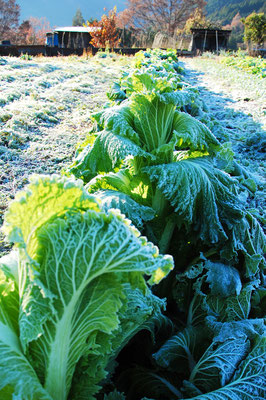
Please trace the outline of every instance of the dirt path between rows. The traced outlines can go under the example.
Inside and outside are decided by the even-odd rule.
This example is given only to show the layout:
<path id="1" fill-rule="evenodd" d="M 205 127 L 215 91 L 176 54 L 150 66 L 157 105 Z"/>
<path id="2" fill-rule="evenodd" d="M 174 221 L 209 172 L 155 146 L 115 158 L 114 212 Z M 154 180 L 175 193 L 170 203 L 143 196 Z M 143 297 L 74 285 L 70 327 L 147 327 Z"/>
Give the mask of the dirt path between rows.
<path id="1" fill-rule="evenodd" d="M 187 76 L 192 84 L 199 86 L 200 91 L 211 110 L 216 110 L 219 106 L 224 107 L 226 106 L 232 110 L 243 113 L 243 120 L 248 119 L 251 124 L 251 119 L 246 117 L 252 117 L 253 122 L 257 122 L 266 128 L 266 79 L 256 77 L 256 76 L 219 63 L 218 59 L 190 58 L 182 59 L 183 64 L 188 72 Z M 215 103 L 213 101 L 215 95 Z"/>
<path id="2" fill-rule="evenodd" d="M 231 143 L 234 156 L 238 163 L 246 169 L 256 184 L 257 190 L 252 199 L 251 206 L 257 209 L 261 222 L 265 225 L 266 195 L 266 160 L 265 156 L 266 150 L 266 79 L 258 78 L 245 72 L 219 64 L 217 59 L 210 59 L 194 58 L 181 60 L 186 71 L 186 79 L 194 86 L 198 87 L 200 97 L 205 103 L 209 111 L 219 122 L 224 130 L 225 136 L 223 141 Z"/>

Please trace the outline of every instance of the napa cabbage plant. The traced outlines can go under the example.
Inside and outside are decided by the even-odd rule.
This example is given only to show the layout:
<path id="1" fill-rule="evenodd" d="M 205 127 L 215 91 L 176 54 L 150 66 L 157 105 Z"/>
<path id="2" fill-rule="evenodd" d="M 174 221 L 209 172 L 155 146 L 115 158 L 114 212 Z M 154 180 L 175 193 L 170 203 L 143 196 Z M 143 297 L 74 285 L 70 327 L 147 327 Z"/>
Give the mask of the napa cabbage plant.
<path id="1" fill-rule="evenodd" d="M 150 223 L 151 238 L 163 252 L 167 251 L 175 228 L 185 227 L 186 232 L 196 231 L 199 239 L 208 242 L 215 243 L 228 238 L 226 230 L 242 218 L 242 211 L 236 196 L 236 181 L 217 167 L 216 155 L 221 152 L 222 146 L 206 126 L 188 114 L 180 111 L 180 107 L 190 101 L 187 97 L 187 92 L 182 90 L 172 92 L 141 94 L 132 94 L 130 100 L 120 105 L 105 109 L 93 116 L 100 129 L 93 144 L 85 147 L 70 168 L 70 172 L 88 182 L 88 190 L 104 196 L 103 190 L 119 191 L 141 205 L 152 209 L 158 222 Z M 105 192 L 110 200 L 111 191 Z"/>
<path id="2" fill-rule="evenodd" d="M 145 239 L 118 210 L 104 211 L 96 198 L 85 191 L 81 181 L 56 176 L 35 176 L 23 192 L 19 193 L 10 206 L 5 218 L 4 231 L 10 241 L 15 243 L 14 251 L 1 259 L 0 280 L 0 399 L 52 399 L 56 400 L 73 399 L 92 399 L 101 387 L 101 382 L 107 375 L 108 367 L 131 337 L 142 328 L 150 329 L 160 317 L 165 302 L 152 294 L 144 278 L 147 274 L 150 284 L 158 282 L 173 268 L 172 257 L 159 255 L 156 247 Z"/>
<path id="3" fill-rule="evenodd" d="M 134 68 L 139 69 L 142 67 L 148 67 L 152 65 L 156 66 L 157 70 L 165 69 L 169 72 L 175 72 L 181 74 L 184 70 L 179 64 L 177 55 L 176 50 L 170 49 L 165 50 L 157 49 L 147 49 L 146 51 L 142 51 L 138 52 L 135 56 L 135 61 Z"/>
<path id="4" fill-rule="evenodd" d="M 113 100 L 118 103 L 128 98 L 135 93 L 162 93 L 178 91 L 183 89 L 187 91 L 190 96 L 189 101 L 193 102 L 197 94 L 196 88 L 191 86 L 183 80 L 174 72 L 170 71 L 170 72 L 165 69 L 158 70 L 155 64 L 148 67 L 144 67 L 131 71 L 124 71 L 119 81 L 114 83 L 114 84 L 109 92 L 107 92 L 107 97 L 111 100 Z"/>

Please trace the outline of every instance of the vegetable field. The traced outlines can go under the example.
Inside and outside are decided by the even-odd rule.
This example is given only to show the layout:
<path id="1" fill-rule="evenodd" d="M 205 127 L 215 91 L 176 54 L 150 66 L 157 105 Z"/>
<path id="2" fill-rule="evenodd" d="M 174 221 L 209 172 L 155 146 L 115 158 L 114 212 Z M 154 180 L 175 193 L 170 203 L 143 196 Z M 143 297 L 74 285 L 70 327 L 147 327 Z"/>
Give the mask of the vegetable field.
<path id="1" fill-rule="evenodd" d="M 243 70 L 249 73 L 259 77 L 264 78 L 266 77 L 266 60 L 260 57 L 255 58 L 250 56 L 248 56 L 244 53 L 239 52 L 235 54 L 237 55 L 227 55 L 223 57 L 221 57 L 221 63 L 225 65 L 231 66 L 239 70 Z"/>
<path id="2" fill-rule="evenodd" d="M 174 51 L 148 50 L 130 58 L 101 53 L 95 58 L 20 59 L 4 58 L 0 60 L 1 76 L 0 150 L 2 231 L 8 244 L 2 243 L 0 278 L 0 398 L 4 400 L 177 400 L 263 400 L 266 394 L 265 291 L 265 158 L 264 103 L 265 83 L 260 71 L 250 72 L 238 69 L 213 57 L 179 61 Z"/>

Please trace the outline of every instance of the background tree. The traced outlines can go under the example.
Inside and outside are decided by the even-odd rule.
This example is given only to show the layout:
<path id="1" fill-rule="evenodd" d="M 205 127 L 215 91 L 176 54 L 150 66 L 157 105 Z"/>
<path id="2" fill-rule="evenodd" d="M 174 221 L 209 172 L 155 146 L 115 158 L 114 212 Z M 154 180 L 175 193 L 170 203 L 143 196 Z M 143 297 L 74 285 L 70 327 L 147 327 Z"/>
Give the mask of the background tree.
<path id="1" fill-rule="evenodd" d="M 231 29 L 231 32 L 228 43 L 228 47 L 229 49 L 236 50 L 244 45 L 243 34 L 244 36 L 244 25 L 241 18 L 240 13 L 237 13 L 232 20 L 230 24 L 223 26 L 223 29 Z"/>
<path id="2" fill-rule="evenodd" d="M 27 44 L 27 39 L 29 35 L 31 28 L 30 21 L 28 20 L 24 20 L 20 25 L 18 28 L 16 38 L 16 44 L 21 45 Z"/>
<path id="3" fill-rule="evenodd" d="M 91 23 L 87 20 L 87 26 L 96 28 L 90 33 L 92 37 L 91 44 L 96 47 L 101 48 L 106 48 L 108 47 L 112 49 L 117 46 L 120 40 L 119 37 L 119 33 L 117 27 L 117 19 L 116 6 L 114 9 L 109 11 L 108 15 L 103 14 L 100 21 L 94 21 Z"/>
<path id="4" fill-rule="evenodd" d="M 127 25 L 136 29 L 140 29 L 144 31 L 151 29 L 155 32 L 163 31 L 173 36 L 177 28 L 183 28 L 187 20 L 194 12 L 196 8 L 203 9 L 206 3 L 204 0 L 128 0 L 126 9 L 118 15 L 122 21 L 127 21 Z"/>
<path id="5" fill-rule="evenodd" d="M 43 44 L 45 43 L 46 35 L 47 32 L 51 31 L 51 27 L 49 21 L 44 17 L 39 18 L 35 17 L 31 17 L 29 18 L 30 28 L 26 37 L 26 42 L 25 44 L 35 45 L 39 44 Z"/>
<path id="6" fill-rule="evenodd" d="M 204 14 L 202 9 L 197 8 L 194 12 L 194 14 L 186 21 L 185 26 L 183 30 L 184 33 L 189 34 L 191 33 L 191 29 L 193 28 L 204 29 L 221 29 L 221 25 L 218 23 L 213 22 L 207 18 Z"/>
<path id="7" fill-rule="evenodd" d="M 264 13 L 260 13 L 258 14 L 254 12 L 248 16 L 244 19 L 241 20 L 244 24 L 244 38 L 245 42 L 249 44 L 251 42 L 255 44 L 257 46 L 262 46 L 264 42 L 266 39 L 266 18 Z"/>
<path id="8" fill-rule="evenodd" d="M 0 0 L 0 39 L 3 40 L 8 39 L 13 41 L 15 38 L 15 31 L 17 28 L 19 23 L 20 9 L 19 5 L 17 4 L 15 0 Z"/>
<path id="9" fill-rule="evenodd" d="M 88 23 L 91 24 L 99 22 L 97 18 L 90 17 L 87 21 L 87 25 Z"/>
<path id="10" fill-rule="evenodd" d="M 86 22 L 85 21 L 82 15 L 80 8 L 78 8 L 75 15 L 72 20 L 72 25 L 75 26 L 84 26 L 82 25 Z"/>

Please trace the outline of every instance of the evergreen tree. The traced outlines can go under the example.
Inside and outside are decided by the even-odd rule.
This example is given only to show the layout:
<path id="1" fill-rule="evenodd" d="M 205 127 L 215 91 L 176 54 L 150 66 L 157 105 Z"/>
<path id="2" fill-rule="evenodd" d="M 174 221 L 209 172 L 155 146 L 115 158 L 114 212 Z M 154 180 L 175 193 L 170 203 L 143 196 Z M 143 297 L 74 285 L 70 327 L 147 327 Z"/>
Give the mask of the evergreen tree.
<path id="1" fill-rule="evenodd" d="M 258 13 L 266 12 L 266 4 L 265 0 L 207 0 L 206 11 L 208 18 L 211 18 L 211 20 L 218 21 L 223 25 L 229 24 L 234 16 L 239 12 L 242 17 L 246 17 L 254 11 Z"/>
<path id="2" fill-rule="evenodd" d="M 85 21 L 82 15 L 80 8 L 78 8 L 75 15 L 72 20 L 72 25 L 75 26 L 84 26 L 82 25 L 86 22 Z"/>
<path id="3" fill-rule="evenodd" d="M 262 46 L 266 38 L 266 18 L 263 12 L 258 14 L 254 12 L 253 13 L 249 15 L 246 19 L 242 19 L 245 26 L 244 37 L 245 42 L 249 43 L 250 42 L 258 46 Z"/>

